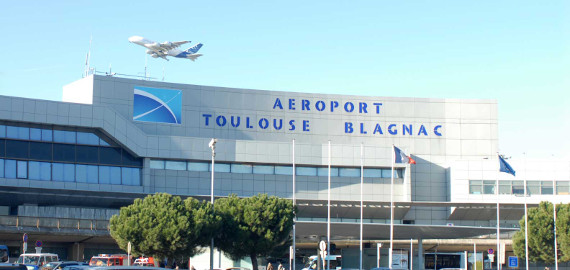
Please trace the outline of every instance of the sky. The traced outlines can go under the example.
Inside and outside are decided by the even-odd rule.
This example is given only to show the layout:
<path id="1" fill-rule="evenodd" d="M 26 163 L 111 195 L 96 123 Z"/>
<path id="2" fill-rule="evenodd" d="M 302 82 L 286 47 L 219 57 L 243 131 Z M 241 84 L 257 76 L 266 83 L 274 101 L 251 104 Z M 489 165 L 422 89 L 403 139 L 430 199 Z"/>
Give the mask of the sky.
<path id="1" fill-rule="evenodd" d="M 151 77 L 170 82 L 267 90 L 374 96 L 434 98 L 497 99 L 499 114 L 499 151 L 507 156 L 520 157 L 525 153 L 533 158 L 570 158 L 570 0 L 539 1 L 518 0 L 514 1 L 391 1 L 385 0 L 363 1 L 135 1 L 6 1 L 0 10 L 0 95 L 14 96 L 62 101 L 62 85 L 81 79 L 92 37 L 90 65 L 98 71 L 142 76 L 146 65 Z M 205 54 L 195 62 L 183 59 L 164 60 L 147 57 L 144 48 L 128 42 L 128 37 L 138 35 L 158 42 L 187 40 L 205 43 L 200 53 Z"/>

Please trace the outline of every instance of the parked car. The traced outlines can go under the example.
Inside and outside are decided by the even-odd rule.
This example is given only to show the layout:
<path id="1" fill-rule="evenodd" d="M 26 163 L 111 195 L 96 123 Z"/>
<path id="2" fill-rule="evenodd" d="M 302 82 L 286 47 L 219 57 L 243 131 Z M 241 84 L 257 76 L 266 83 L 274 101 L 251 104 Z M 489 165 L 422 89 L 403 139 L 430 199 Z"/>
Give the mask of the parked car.
<path id="1" fill-rule="evenodd" d="M 0 263 L 0 270 L 27 270 L 27 267 L 23 264 L 4 263 Z"/>
<path id="2" fill-rule="evenodd" d="M 89 266 L 116 266 L 127 265 L 129 260 L 130 260 L 127 254 L 100 254 L 97 256 L 92 257 L 89 263 Z"/>
<path id="3" fill-rule="evenodd" d="M 50 262 L 58 261 L 59 259 L 57 254 L 51 253 L 24 253 L 26 254 L 21 254 L 17 261 L 18 264 L 22 264 L 26 265 L 27 269 L 30 270 L 37 270 L 44 265 Z"/>

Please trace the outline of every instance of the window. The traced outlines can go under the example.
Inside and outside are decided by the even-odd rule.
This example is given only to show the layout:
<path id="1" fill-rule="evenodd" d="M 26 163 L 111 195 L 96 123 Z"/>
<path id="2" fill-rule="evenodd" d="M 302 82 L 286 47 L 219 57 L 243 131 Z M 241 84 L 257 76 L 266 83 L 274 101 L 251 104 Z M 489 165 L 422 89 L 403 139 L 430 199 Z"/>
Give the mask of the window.
<path id="1" fill-rule="evenodd" d="M 5 138 L 6 136 L 6 126 L 2 125 L 0 125 L 0 138 Z"/>
<path id="2" fill-rule="evenodd" d="M 244 173 L 251 174 L 253 170 L 252 165 L 244 164 L 231 164 L 231 172 L 234 173 Z"/>
<path id="3" fill-rule="evenodd" d="M 92 133 L 86 132 L 77 132 L 77 142 L 78 144 L 95 145 L 99 145 L 99 137 L 96 135 Z"/>
<path id="4" fill-rule="evenodd" d="M 41 141 L 42 137 L 41 134 L 41 129 L 37 128 L 30 128 L 30 139 L 32 140 Z"/>
<path id="5" fill-rule="evenodd" d="M 296 175 L 305 176 L 317 176 L 317 168 L 315 167 L 296 167 Z"/>
<path id="6" fill-rule="evenodd" d="M 93 146 L 76 145 L 76 161 L 82 163 L 93 163 L 95 164 L 99 162 L 99 147 Z"/>
<path id="7" fill-rule="evenodd" d="M 5 160 L 5 178 L 16 178 L 16 161 L 14 160 Z"/>
<path id="8" fill-rule="evenodd" d="M 90 165 L 82 165 L 78 164 L 77 166 L 76 164 L 76 176 L 77 182 L 88 183 L 98 183 L 98 166 Z"/>
<path id="9" fill-rule="evenodd" d="M 318 168 L 317 169 L 317 175 L 320 176 L 324 176 L 328 177 L 328 167 L 320 167 Z M 339 175 L 339 168 L 335 167 L 331 167 L 331 173 L 330 171 L 331 177 L 338 177 Z"/>
<path id="10" fill-rule="evenodd" d="M 6 140 L 2 139 L 0 139 L 0 157 L 5 157 L 5 144 Z"/>
<path id="11" fill-rule="evenodd" d="M 512 194 L 520 195 L 524 195 L 524 181 L 512 181 Z"/>
<path id="12" fill-rule="evenodd" d="M 4 160 L 2 159 L 0 159 L 0 178 L 3 178 L 4 176 Z M 1 125 L 0 127 L 1 129 Z"/>
<path id="13" fill-rule="evenodd" d="M 342 177 L 360 177 L 360 169 L 354 168 L 340 168 L 339 171 L 339 175 Z"/>
<path id="14" fill-rule="evenodd" d="M 76 161 L 75 156 L 75 150 L 76 146 L 75 145 L 63 144 L 53 144 L 53 160 L 55 161 L 59 161 L 74 162 Z"/>
<path id="15" fill-rule="evenodd" d="M 55 130 L 53 132 L 53 138 L 54 142 L 67 143 L 76 143 L 76 132 L 71 131 Z"/>
<path id="16" fill-rule="evenodd" d="M 557 181 L 556 184 L 556 194 L 561 195 L 569 195 L 570 193 L 570 182 L 566 181 Z"/>
<path id="17" fill-rule="evenodd" d="M 29 134 L 30 136 L 29 130 L 30 129 L 25 127 L 7 126 L 7 130 L 6 135 L 7 138 L 29 140 Z"/>
<path id="18" fill-rule="evenodd" d="M 122 184 L 125 185 L 132 185 L 130 186 L 140 185 L 140 169 L 136 168 L 131 168 L 123 167 L 122 170 Z"/>
<path id="19" fill-rule="evenodd" d="M 30 158 L 35 160 L 39 160 L 52 161 L 52 143 L 36 142 L 30 142 Z"/>
<path id="20" fill-rule="evenodd" d="M 119 167 L 110 167 L 110 180 L 111 184 L 120 185 L 121 183 L 121 168 Z"/>
<path id="21" fill-rule="evenodd" d="M 553 193 L 553 182 L 551 181 L 541 181 L 541 194 L 546 195 L 552 195 Z"/>
<path id="22" fill-rule="evenodd" d="M 541 193 L 540 190 L 540 182 L 538 181 L 527 181 L 527 191 L 529 195 L 538 195 Z"/>
<path id="23" fill-rule="evenodd" d="M 49 142 L 53 141 L 53 131 L 50 129 L 42 129 L 42 135 L 41 140 L 44 141 L 49 141 Z"/>
<path id="24" fill-rule="evenodd" d="M 99 149 L 100 159 L 100 163 L 104 164 L 115 165 L 121 165 L 121 148 L 102 147 L 100 148 Z"/>
<path id="25" fill-rule="evenodd" d="M 165 167 L 165 161 L 161 160 L 150 160 L 150 168 L 153 169 L 164 169 Z"/>
<path id="26" fill-rule="evenodd" d="M 293 173 L 292 166 L 275 166 L 275 174 L 280 175 L 292 175 Z"/>
<path id="27" fill-rule="evenodd" d="M 99 183 L 102 184 L 121 184 L 121 168 L 119 167 L 103 166 L 99 166 Z"/>
<path id="28" fill-rule="evenodd" d="M 28 178 L 28 170 L 27 166 L 28 162 L 26 161 L 17 161 L 17 178 L 21 178 L 24 179 Z"/>
<path id="29" fill-rule="evenodd" d="M 495 194 L 495 181 L 491 180 L 484 180 L 483 183 L 483 190 L 484 194 Z"/>
<path id="30" fill-rule="evenodd" d="M 253 173 L 256 174 L 274 174 L 274 166 L 262 165 L 254 165 L 253 168 Z"/>
<path id="31" fill-rule="evenodd" d="M 200 171 L 205 172 L 209 171 L 210 164 L 209 163 L 201 162 L 188 162 L 187 166 L 189 171 Z"/>
<path id="32" fill-rule="evenodd" d="M 7 140 L 6 143 L 6 157 L 17 158 L 29 158 L 29 142 L 25 141 L 17 141 Z"/>
<path id="33" fill-rule="evenodd" d="M 29 164 L 29 179 L 48 181 L 51 180 L 51 163 L 45 162 L 40 162 L 30 161 Z"/>
<path id="34" fill-rule="evenodd" d="M 363 176 L 366 177 L 377 178 L 381 178 L 382 176 L 382 169 L 363 169 L 364 173 Z"/>
<path id="35" fill-rule="evenodd" d="M 128 151 L 123 150 L 122 153 L 122 163 L 123 165 L 132 166 L 138 166 L 138 167 L 142 166 L 142 159 L 134 157 L 134 156 L 127 152 Z"/>
<path id="36" fill-rule="evenodd" d="M 54 181 L 74 182 L 75 180 L 75 166 L 74 164 L 54 163 L 52 165 L 52 177 Z"/>
<path id="37" fill-rule="evenodd" d="M 499 193 L 502 194 L 511 194 L 512 192 L 511 181 L 499 181 Z"/>
<path id="38" fill-rule="evenodd" d="M 165 168 L 168 170 L 186 170 L 186 162 L 182 161 L 166 161 L 165 164 Z"/>
<path id="39" fill-rule="evenodd" d="M 215 163 L 215 172 L 222 172 L 229 173 L 230 171 L 230 164 L 220 163 Z M 210 166 L 211 168 L 211 165 Z"/>
<path id="40" fill-rule="evenodd" d="M 469 183 L 469 193 L 472 194 L 482 194 L 482 181 L 478 180 L 470 180 Z"/>

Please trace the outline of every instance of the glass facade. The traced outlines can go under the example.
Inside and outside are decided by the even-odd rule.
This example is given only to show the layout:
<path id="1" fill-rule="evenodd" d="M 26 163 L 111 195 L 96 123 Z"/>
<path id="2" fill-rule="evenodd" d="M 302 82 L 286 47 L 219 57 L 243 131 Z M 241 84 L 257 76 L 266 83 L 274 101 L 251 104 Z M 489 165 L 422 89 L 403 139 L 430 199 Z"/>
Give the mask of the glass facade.
<path id="1" fill-rule="evenodd" d="M 0 177 L 19 179 L 25 179 L 47 181 L 76 182 L 81 183 L 131 185 L 141 185 L 141 175 L 142 159 L 133 156 L 123 148 L 112 145 L 95 133 L 87 131 L 76 131 L 63 128 L 44 128 L 9 125 L 0 125 Z"/>
<path id="2" fill-rule="evenodd" d="M 552 181 L 527 181 L 527 195 L 554 195 L 554 185 L 556 185 L 556 194 L 562 195 L 566 195 L 570 194 L 570 181 L 556 181 L 555 183 Z M 495 194 L 495 180 L 469 180 L 469 194 Z M 511 181 L 501 180 L 499 183 L 499 190 L 500 194 L 524 195 L 524 181 L 518 180 Z"/>

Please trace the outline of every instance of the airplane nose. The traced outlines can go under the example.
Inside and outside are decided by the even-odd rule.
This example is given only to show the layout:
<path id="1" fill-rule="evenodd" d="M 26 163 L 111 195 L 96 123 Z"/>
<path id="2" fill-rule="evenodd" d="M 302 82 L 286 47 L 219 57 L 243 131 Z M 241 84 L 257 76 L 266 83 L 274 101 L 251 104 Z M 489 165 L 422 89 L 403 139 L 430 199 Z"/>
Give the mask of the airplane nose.
<path id="1" fill-rule="evenodd" d="M 137 36 L 133 36 L 128 38 L 129 42 L 133 43 L 141 38 Z"/>

